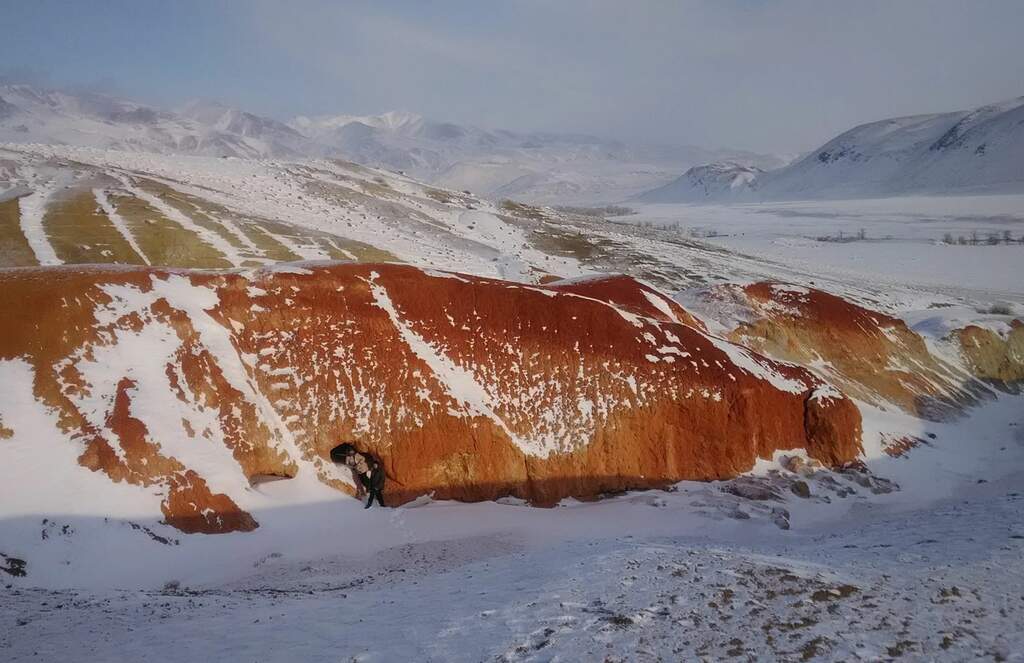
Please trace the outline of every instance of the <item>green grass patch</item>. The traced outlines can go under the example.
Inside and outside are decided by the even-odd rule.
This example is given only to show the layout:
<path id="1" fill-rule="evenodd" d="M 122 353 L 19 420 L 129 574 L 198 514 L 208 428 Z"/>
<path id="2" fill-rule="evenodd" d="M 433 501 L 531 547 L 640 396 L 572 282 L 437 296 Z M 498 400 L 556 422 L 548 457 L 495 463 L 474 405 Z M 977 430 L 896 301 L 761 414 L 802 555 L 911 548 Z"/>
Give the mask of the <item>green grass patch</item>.
<path id="1" fill-rule="evenodd" d="M 20 227 L 20 211 L 18 198 L 0 202 L 0 267 L 37 266 L 38 262 L 32 249 Z"/>
<path id="2" fill-rule="evenodd" d="M 358 262 L 401 262 L 397 257 L 385 250 L 358 241 L 336 237 L 320 237 L 320 243 L 322 248 L 327 251 L 334 260 L 354 260 Z"/>
<path id="3" fill-rule="evenodd" d="M 232 266 L 225 258 L 222 253 L 202 240 L 197 234 L 172 221 L 143 201 L 133 196 L 112 193 L 109 198 L 119 214 L 125 221 L 140 247 L 154 266 L 192 267 L 201 268 L 228 268 Z"/>
<path id="4" fill-rule="evenodd" d="M 138 186 L 149 193 L 158 197 L 165 203 L 173 207 L 193 221 L 197 225 L 215 233 L 222 238 L 230 245 L 244 254 L 248 247 L 211 214 L 224 215 L 229 212 L 223 207 L 202 199 L 176 190 L 160 182 L 143 178 L 137 178 Z"/>
<path id="5" fill-rule="evenodd" d="M 104 263 L 145 265 L 144 259 L 136 253 L 99 206 L 92 192 L 87 190 L 78 190 L 50 201 L 45 211 L 42 224 L 48 239 L 58 257 L 64 264 L 77 264 Z"/>

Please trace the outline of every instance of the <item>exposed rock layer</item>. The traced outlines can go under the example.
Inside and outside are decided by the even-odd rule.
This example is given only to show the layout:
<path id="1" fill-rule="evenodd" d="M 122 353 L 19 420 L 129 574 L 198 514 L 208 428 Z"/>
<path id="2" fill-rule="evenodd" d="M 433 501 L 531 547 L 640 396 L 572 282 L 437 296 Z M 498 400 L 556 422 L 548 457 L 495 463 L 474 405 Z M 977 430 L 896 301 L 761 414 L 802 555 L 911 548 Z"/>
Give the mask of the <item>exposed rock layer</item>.
<path id="1" fill-rule="evenodd" d="M 6 317 L 0 343 L 0 361 L 26 361 L 34 371 L 34 384 L 4 385 L 4 389 L 32 389 L 37 399 L 58 414 L 61 432 L 81 445 L 79 463 L 112 479 L 162 491 L 165 520 L 186 532 L 245 531 L 258 525 L 242 507 L 249 482 L 268 475 L 293 477 L 303 472 L 351 493 L 351 478 L 328 460 L 331 446 L 348 439 L 382 457 L 389 480 L 385 494 L 393 504 L 431 493 L 438 498 L 485 500 L 513 494 L 537 504 L 683 480 L 732 477 L 780 449 L 805 448 L 810 456 L 832 465 L 849 461 L 860 452 L 860 415 L 852 402 L 801 368 L 780 364 L 710 335 L 677 303 L 626 277 L 616 277 L 533 286 L 391 265 L 335 264 L 243 272 L 188 272 L 141 268 L 18 269 L 0 272 L 0 306 Z M 67 444 L 58 433 L 38 432 L 38 444 Z"/>
<path id="2" fill-rule="evenodd" d="M 857 305 L 840 297 L 819 290 L 762 281 L 740 288 L 725 288 L 718 296 L 733 298 L 745 308 L 748 319 L 731 332 L 730 339 L 777 359 L 810 366 L 847 393 L 870 403 L 895 405 L 919 417 L 937 419 L 950 415 L 975 400 L 983 388 L 973 383 L 971 376 L 932 355 L 923 340 L 901 320 Z"/>

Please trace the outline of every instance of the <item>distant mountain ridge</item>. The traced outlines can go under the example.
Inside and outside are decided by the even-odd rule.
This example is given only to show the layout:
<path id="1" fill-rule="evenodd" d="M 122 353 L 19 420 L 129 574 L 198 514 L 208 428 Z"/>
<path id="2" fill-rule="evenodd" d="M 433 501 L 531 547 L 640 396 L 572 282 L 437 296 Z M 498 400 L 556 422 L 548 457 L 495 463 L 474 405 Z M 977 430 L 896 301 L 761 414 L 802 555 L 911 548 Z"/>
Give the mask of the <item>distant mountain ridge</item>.
<path id="1" fill-rule="evenodd" d="M 174 111 L 91 93 L 72 93 L 24 85 L 0 85 L 0 142 L 62 144 L 131 151 L 250 158 L 337 157 L 374 167 L 402 171 L 433 184 L 493 197 L 508 197 L 535 203 L 585 204 L 620 200 L 669 181 L 681 169 L 699 163 L 724 159 L 765 168 L 782 165 L 775 157 L 733 150 L 711 150 L 690 146 L 646 146 L 583 135 L 493 130 L 431 120 L 410 112 L 394 111 L 377 115 L 298 116 L 286 123 L 213 102 L 192 102 Z"/>
<path id="2" fill-rule="evenodd" d="M 282 124 L 238 112 L 233 121 L 221 126 L 209 117 L 170 112 L 133 102 L 91 93 L 74 94 L 24 85 L 0 85 L 0 142 L 62 144 L 132 151 L 242 157 L 297 156 L 302 153 L 294 131 Z M 224 108 L 217 119 L 222 119 L 229 110 Z M 262 122 L 262 129 L 254 130 Z"/>
<path id="3" fill-rule="evenodd" d="M 895 118 L 860 125 L 841 134 L 788 166 L 740 180 L 734 164 L 714 164 L 692 169 L 671 183 L 639 195 L 635 200 L 650 202 L 688 202 L 746 200 L 832 199 L 944 193 L 1007 193 L 1024 191 L 1024 96 L 966 111 Z M 704 175 L 709 173 L 715 176 L 710 184 Z"/>
<path id="4" fill-rule="evenodd" d="M 411 113 L 395 112 L 374 116 L 296 117 L 289 126 L 361 163 L 409 172 L 416 177 L 451 189 L 466 189 L 486 195 L 546 203 L 614 202 L 645 189 L 644 183 L 669 181 L 675 164 L 690 164 L 724 158 L 765 168 L 783 165 L 779 158 L 734 150 L 711 150 L 690 146 L 642 146 L 580 134 L 520 133 L 504 130 L 490 130 L 427 119 Z"/>

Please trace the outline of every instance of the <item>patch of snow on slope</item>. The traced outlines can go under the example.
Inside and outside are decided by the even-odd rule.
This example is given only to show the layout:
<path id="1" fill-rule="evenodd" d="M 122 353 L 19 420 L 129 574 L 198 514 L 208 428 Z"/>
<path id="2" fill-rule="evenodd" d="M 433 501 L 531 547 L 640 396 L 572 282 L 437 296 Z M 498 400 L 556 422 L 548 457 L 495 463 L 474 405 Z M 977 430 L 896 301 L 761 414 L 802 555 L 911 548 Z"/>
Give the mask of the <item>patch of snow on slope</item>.
<path id="1" fill-rule="evenodd" d="M 672 322 L 681 323 L 672 309 L 666 301 L 661 296 L 653 294 L 643 289 L 642 291 L 647 300 L 656 308 L 667 316 Z"/>
<path id="2" fill-rule="evenodd" d="M 319 471 L 350 484 L 352 480 L 332 464 L 316 462 L 306 459 L 296 443 L 293 435 L 270 401 L 260 390 L 251 376 L 250 370 L 233 343 L 229 331 L 209 315 L 208 311 L 219 304 L 217 293 L 210 289 L 194 286 L 187 277 L 171 274 L 165 279 L 152 278 L 154 296 L 165 298 L 171 306 L 187 313 L 204 346 L 213 356 L 228 382 L 248 399 L 259 410 L 264 421 L 268 422 L 273 433 L 276 446 L 301 468 L 306 467 L 314 474 Z M 307 481 L 315 480 L 314 476 L 302 477 Z"/>
<path id="3" fill-rule="evenodd" d="M 556 450 L 551 440 L 528 440 L 514 433 L 495 411 L 493 399 L 484 386 L 480 384 L 469 370 L 459 366 L 442 352 L 434 347 L 410 328 L 402 319 L 385 288 L 375 281 L 379 275 L 373 271 L 368 282 L 376 306 L 385 311 L 397 330 L 412 352 L 429 366 L 438 382 L 453 399 L 461 405 L 469 416 L 483 416 L 490 419 L 501 428 L 515 445 L 529 455 L 546 457 Z"/>
<path id="4" fill-rule="evenodd" d="M 163 455 L 175 458 L 185 466 L 198 472 L 206 481 L 214 493 L 239 494 L 250 484 L 225 443 L 216 410 L 204 407 L 190 390 L 174 356 L 182 344 L 174 329 L 162 321 L 150 319 L 139 330 L 115 329 L 114 343 L 91 348 L 91 358 L 77 361 L 77 367 L 91 388 L 88 396 L 77 399 L 79 408 L 92 425 L 101 431 L 121 458 L 125 458 L 117 437 L 107 428 L 106 420 L 111 410 L 111 399 L 122 376 L 131 379 L 133 384 L 127 391 L 131 400 L 130 415 L 146 425 L 149 440 L 159 446 Z M 109 286 L 105 291 L 112 297 L 111 307 L 118 307 L 118 316 L 137 310 L 138 292 L 128 293 L 132 288 Z M 188 397 L 181 401 L 172 387 L 166 370 L 169 364 L 178 370 L 178 386 Z M 187 433 L 181 421 L 190 421 L 196 432 L 195 438 Z M 150 293 L 143 293 L 151 305 L 159 297 Z"/>
<path id="5" fill-rule="evenodd" d="M 223 255 L 234 266 L 240 266 L 245 260 L 230 243 L 218 234 L 196 223 L 185 214 L 159 197 L 131 184 L 128 178 L 122 176 L 121 180 L 126 189 L 134 196 L 150 205 L 168 219 L 197 235 Z"/>
<path id="6" fill-rule="evenodd" d="M 138 244 L 130 230 L 125 220 L 118 213 L 107 197 L 105 190 L 97 188 L 93 190 L 94 197 L 112 224 L 123 238 L 135 252 L 147 265 L 151 264 L 150 260 Z"/>
<path id="7" fill-rule="evenodd" d="M 58 265 L 62 264 L 46 235 L 43 223 L 47 202 L 53 192 L 52 188 L 48 186 L 37 187 L 33 193 L 19 198 L 20 223 L 22 231 L 40 265 Z"/>
<path id="8" fill-rule="evenodd" d="M 709 334 L 705 336 L 720 350 L 726 354 L 731 362 L 739 368 L 761 380 L 766 381 L 779 390 L 797 394 L 805 392 L 807 388 L 803 382 L 786 377 L 766 364 L 766 360 L 756 357 L 753 352 L 743 347 Z"/>
<path id="9" fill-rule="evenodd" d="M 56 413 L 34 397 L 32 387 L 35 377 L 33 367 L 22 359 L 0 360 L 0 384 L 4 385 L 4 396 L 0 401 L 0 422 L 14 434 L 8 439 L 0 439 L 0 465 L 9 470 L 0 484 L 0 501 L 4 520 L 10 521 L 19 516 L 46 514 L 131 517 L 145 517 L 160 510 L 160 497 L 151 490 L 121 482 L 112 482 L 105 474 L 88 471 L 78 464 L 78 458 L 84 450 L 84 445 L 62 430 Z M 31 539 L 39 539 L 37 520 L 37 530 Z M 83 495 L 88 495 L 88 500 L 79 499 Z"/>

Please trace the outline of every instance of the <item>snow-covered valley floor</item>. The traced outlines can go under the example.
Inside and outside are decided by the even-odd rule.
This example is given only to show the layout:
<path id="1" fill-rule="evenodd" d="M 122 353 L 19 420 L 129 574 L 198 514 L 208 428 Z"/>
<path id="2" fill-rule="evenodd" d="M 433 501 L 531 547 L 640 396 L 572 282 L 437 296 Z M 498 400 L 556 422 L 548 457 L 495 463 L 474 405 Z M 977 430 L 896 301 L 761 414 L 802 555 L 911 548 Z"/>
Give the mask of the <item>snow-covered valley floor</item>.
<path id="1" fill-rule="evenodd" d="M 637 537 L 568 541 L 549 546 L 525 546 L 510 538 L 495 536 L 402 545 L 364 558 L 328 557 L 300 562 L 270 560 L 242 583 L 153 591 L 12 590 L 3 604 L 1 645 L 7 660 L 208 660 L 239 661 L 352 660 L 369 661 L 586 660 L 803 659 L 818 655 L 837 660 L 898 658 L 1019 660 L 1023 644 L 1024 582 L 1019 565 L 1024 548 L 1024 496 L 1016 479 L 993 483 L 911 514 L 889 515 L 858 526 L 837 526 L 814 533 L 767 536 L 760 543 L 714 543 L 698 537 Z M 392 515 L 374 511 L 360 527 L 374 527 Z"/>
<path id="2" fill-rule="evenodd" d="M 833 474 L 812 481 L 812 498 L 783 497 L 793 528 L 784 531 L 771 522 L 762 503 L 729 495 L 719 485 L 684 482 L 671 491 L 633 493 L 594 503 L 567 502 L 547 510 L 508 504 L 415 503 L 399 509 L 366 511 L 348 497 L 316 503 L 300 510 L 258 514 L 265 527 L 252 534 L 181 538 L 180 547 L 154 544 L 141 535 L 133 546 L 115 537 L 89 536 L 90 524 L 71 521 L 68 532 L 52 526 L 38 548 L 65 551 L 74 570 L 51 589 L 8 584 L 0 610 L 0 652 L 5 660 L 295 661 L 678 660 L 892 660 L 1020 660 L 1024 648 L 1024 470 L 1024 412 L 1020 397 L 1002 397 L 960 422 L 929 426 L 937 438 L 910 458 L 887 458 L 871 463 L 875 473 L 895 480 L 902 489 L 882 495 L 863 490 L 824 502 Z M 264 487 L 264 491 L 288 491 L 287 481 Z M 765 462 L 754 474 L 765 474 L 778 465 Z"/>
<path id="3" fill-rule="evenodd" d="M 1024 195 L 995 195 L 949 197 L 929 196 L 860 200 L 782 202 L 734 205 L 700 205 L 662 204 L 637 206 L 637 214 L 618 218 L 623 223 L 674 229 L 683 236 L 693 235 L 728 250 L 851 284 L 866 281 L 900 287 L 911 285 L 950 291 L 950 285 L 1006 297 L 1024 295 L 1020 266 L 1024 251 Z M 1004 233 L 1010 233 L 1012 244 L 1004 244 Z M 999 241 L 995 246 L 988 243 L 993 235 Z"/>

